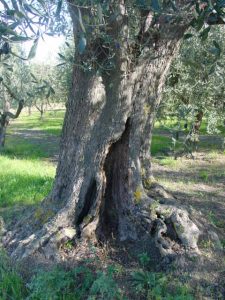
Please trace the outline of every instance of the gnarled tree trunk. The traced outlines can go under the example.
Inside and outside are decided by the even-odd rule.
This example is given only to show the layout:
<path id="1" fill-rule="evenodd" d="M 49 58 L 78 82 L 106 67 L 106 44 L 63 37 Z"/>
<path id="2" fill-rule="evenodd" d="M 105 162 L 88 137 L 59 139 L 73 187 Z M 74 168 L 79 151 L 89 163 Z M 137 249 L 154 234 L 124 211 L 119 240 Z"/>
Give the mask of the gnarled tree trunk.
<path id="1" fill-rule="evenodd" d="M 17 229 L 13 231 L 5 237 L 5 244 L 12 256 L 16 258 L 26 257 L 41 249 L 48 256 L 55 255 L 57 248 L 57 242 L 65 237 L 81 239 L 91 239 L 105 241 L 113 236 L 121 241 L 137 239 L 139 230 L 143 227 L 150 232 L 154 229 L 154 238 L 162 254 L 172 254 L 174 240 L 170 243 L 164 239 L 169 224 L 173 224 L 174 235 L 184 247 L 197 251 L 197 242 L 199 230 L 184 211 L 174 206 L 157 204 L 148 194 L 148 190 L 151 186 L 152 180 L 150 148 L 152 129 L 155 113 L 160 101 L 160 96 L 171 61 L 178 51 L 180 40 L 186 28 L 184 25 L 170 24 L 163 19 L 156 23 L 149 21 L 151 14 L 145 16 L 140 32 L 137 43 L 146 44 L 146 54 L 144 47 L 141 55 L 135 47 L 131 50 L 127 37 L 128 31 L 124 2 L 120 0 L 119 17 L 112 21 L 108 33 L 117 44 L 114 48 L 114 67 L 108 71 L 103 69 L 100 74 L 94 69 L 86 71 L 80 65 L 89 57 L 84 54 L 75 53 L 76 64 L 74 68 L 72 90 L 67 105 L 61 141 L 60 155 L 53 190 L 38 209 L 33 213 L 33 217 L 17 225 Z M 80 33 L 78 10 L 75 5 L 70 7 L 74 27 L 76 43 Z M 104 59 L 101 52 L 97 58 L 100 64 Z M 86 54 L 95 46 L 90 42 Z M 150 27 L 157 30 L 157 35 L 151 33 Z"/>

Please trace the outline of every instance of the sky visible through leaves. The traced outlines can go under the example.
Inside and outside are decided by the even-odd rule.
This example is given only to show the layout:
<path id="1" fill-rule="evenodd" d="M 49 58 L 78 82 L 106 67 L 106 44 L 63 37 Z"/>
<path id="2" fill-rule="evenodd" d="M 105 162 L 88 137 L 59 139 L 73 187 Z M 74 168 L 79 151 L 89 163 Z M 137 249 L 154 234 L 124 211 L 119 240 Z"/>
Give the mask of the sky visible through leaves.
<path id="1" fill-rule="evenodd" d="M 36 55 L 32 61 L 35 63 L 52 64 L 57 64 L 58 53 L 60 52 L 60 47 L 64 44 L 65 40 L 63 36 L 57 36 L 53 37 L 45 35 L 44 40 L 40 38 L 38 44 Z M 23 47 L 27 54 L 28 52 L 29 54 L 30 49 L 32 46 L 33 41 L 28 42 L 24 43 Z"/>

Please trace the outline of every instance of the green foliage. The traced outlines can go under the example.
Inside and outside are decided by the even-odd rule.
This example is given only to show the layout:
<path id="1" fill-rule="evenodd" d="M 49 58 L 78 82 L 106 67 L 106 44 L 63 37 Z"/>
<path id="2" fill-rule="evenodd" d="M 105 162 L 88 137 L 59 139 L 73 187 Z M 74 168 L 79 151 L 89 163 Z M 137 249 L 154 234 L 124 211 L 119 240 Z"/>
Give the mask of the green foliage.
<path id="1" fill-rule="evenodd" d="M 96 270 L 96 272 L 84 262 L 83 266 L 78 266 L 72 269 L 67 270 L 62 267 L 58 266 L 49 271 L 41 270 L 26 283 L 19 274 L 13 264 L 9 260 L 7 256 L 0 250 L 0 299 L 4 300 L 8 299 L 17 300 L 50 300 L 48 299 L 57 300 L 78 300 L 87 299 L 92 300 L 96 299 L 109 300 L 123 299 L 122 293 L 118 287 L 114 277 L 117 271 L 113 266 L 108 266 L 106 270 Z"/>
<path id="2" fill-rule="evenodd" d="M 20 277 L 16 271 L 12 266 L 9 261 L 6 255 L 0 249 L 0 299 L 4 300 L 8 299 L 17 300 L 24 300 L 26 297 L 26 289 L 21 277 Z"/>
<path id="3" fill-rule="evenodd" d="M 98 271 L 96 280 L 93 283 L 90 290 L 90 295 L 88 299 L 92 300 L 97 299 L 102 299 L 111 300 L 122 299 L 122 295 L 113 277 L 114 274 L 116 270 L 112 267 L 108 267 L 108 269 L 104 272 L 99 272 Z"/>
<path id="4" fill-rule="evenodd" d="M 35 39 L 29 53 L 28 58 L 29 59 L 31 59 L 35 57 L 37 49 L 38 44 L 38 40 L 40 39 L 36 38 L 38 39 Z"/>
<path id="5" fill-rule="evenodd" d="M 22 42 L 28 38 L 33 38 L 34 39 L 38 37 L 42 34 L 40 31 L 40 27 L 35 25 L 40 23 L 45 29 L 48 34 L 56 33 L 60 31 L 65 33 L 65 25 L 67 20 L 62 16 L 62 12 L 65 12 L 65 6 L 63 1 L 59 1 L 59 3 L 55 5 L 55 1 L 48 1 L 48 5 L 45 5 L 45 2 L 39 0 L 30 2 L 24 1 L 10 0 L 12 1 L 1 1 L 1 16 L 2 18 L 0 24 L 0 36 L 3 40 L 7 39 L 11 42 L 18 41 Z"/>
<path id="6" fill-rule="evenodd" d="M 58 58 L 58 64 L 55 69 L 55 72 L 56 82 L 58 82 L 57 94 L 59 94 L 59 98 L 62 99 L 67 99 L 72 85 L 72 74 L 74 63 L 75 63 L 74 58 L 75 48 L 74 43 L 71 37 L 70 37 L 66 43 L 60 48 L 60 53 L 58 53 L 59 57 Z"/>
<path id="7" fill-rule="evenodd" d="M 208 215 L 208 218 L 211 223 L 212 224 L 216 226 L 217 227 L 225 229 L 225 221 L 221 220 L 216 217 L 215 213 L 214 213 L 211 211 L 209 211 L 207 217 Z"/>
<path id="8" fill-rule="evenodd" d="M 121 294 L 118 288 L 116 283 L 113 278 L 112 268 L 109 267 L 106 272 L 98 271 L 96 274 L 87 267 L 83 266 L 76 268 L 72 270 L 65 270 L 61 268 L 57 268 L 52 271 L 48 272 L 42 272 L 32 278 L 31 282 L 28 286 L 30 293 L 28 299 L 40 299 L 42 300 L 57 299 L 61 300 L 66 299 L 91 299 L 89 300 L 98 299 L 121 299 Z"/>
<path id="9" fill-rule="evenodd" d="M 87 293 L 91 286 L 94 279 L 93 275 L 89 269 L 84 267 L 79 267 L 71 271 L 67 271 L 59 267 L 49 272 L 41 272 L 32 278 L 31 282 L 28 285 L 28 290 L 30 291 L 28 299 L 40 299 L 42 300 L 57 299 L 61 300 L 66 299 L 81 299 Z"/>
<path id="10" fill-rule="evenodd" d="M 189 124 L 187 129 L 184 124 L 191 123 L 192 117 L 189 121 L 180 114 L 181 118 L 175 117 L 168 117 L 163 119 L 159 119 L 156 121 L 151 144 L 151 152 L 153 156 L 163 157 L 163 159 L 159 162 L 163 164 L 166 158 L 162 156 L 172 156 L 177 157 L 185 155 L 187 157 L 191 157 L 193 158 L 191 154 L 193 150 L 207 152 L 210 157 L 214 152 L 216 156 L 219 150 L 220 151 L 224 149 L 225 133 L 225 127 L 223 126 L 218 127 L 220 131 L 218 135 L 217 143 L 212 139 L 214 138 L 207 135 L 208 131 L 207 129 L 209 121 L 209 119 L 203 118 L 201 126 L 198 134 L 191 136 L 191 143 L 185 145 L 185 140 L 190 130 Z M 164 163 L 172 165 L 174 163 L 171 159 L 170 159 Z M 195 137 L 198 140 L 195 143 Z M 214 132 L 215 135 L 215 129 Z"/>
<path id="11" fill-rule="evenodd" d="M 141 293 L 145 295 L 146 299 L 157 300 L 192 300 L 194 299 L 190 292 L 190 288 L 186 285 L 181 283 L 175 278 L 171 278 L 168 276 L 158 273 L 150 272 L 141 270 L 133 273 L 132 276 L 133 284 L 137 293 Z"/>
<path id="12" fill-rule="evenodd" d="M 221 244 L 224 250 L 225 250 L 225 239 L 222 239 L 221 242 Z"/>
<path id="13" fill-rule="evenodd" d="M 79 300 L 87 299 L 92 300 L 98 299 L 107 300 L 125 299 L 122 292 L 118 287 L 115 278 L 118 270 L 113 265 L 108 266 L 106 270 L 98 270 L 94 271 L 93 268 L 85 263 L 72 269 L 68 269 L 58 266 L 49 271 L 44 270 L 40 271 L 35 275 L 26 283 L 12 265 L 4 253 L 0 251 L 0 298 L 4 300 L 8 299 L 17 300 Z M 194 299 L 187 284 L 182 284 L 177 278 L 159 273 L 138 270 L 132 273 L 132 286 L 137 294 L 151 300 L 192 300 Z"/>
<path id="14" fill-rule="evenodd" d="M 199 177 L 203 179 L 203 180 L 207 182 L 209 177 L 209 172 L 206 170 L 201 170 L 199 173 Z"/>
<path id="15" fill-rule="evenodd" d="M 209 31 L 209 27 L 206 27 L 202 34 L 203 37 L 207 32 L 207 38 L 202 42 L 193 31 L 192 37 L 183 42 L 180 53 L 172 65 L 170 73 L 167 80 L 167 85 L 164 94 L 163 103 L 158 114 L 159 118 L 167 116 L 176 116 L 179 121 L 185 121 L 190 129 L 195 120 L 198 112 L 202 111 L 207 122 L 207 132 L 211 134 L 220 133 L 219 127 L 224 128 L 225 108 L 225 101 L 224 103 L 225 91 L 223 81 L 225 75 L 224 56 L 225 54 L 224 31 L 223 27 L 216 26 Z"/>
<path id="16" fill-rule="evenodd" d="M 147 267 L 147 266 L 151 260 L 147 253 L 141 253 L 143 254 L 139 254 L 138 256 L 140 263 L 143 268 L 146 267 Z"/>
<path id="17" fill-rule="evenodd" d="M 8 299 L 17 300 L 50 300 L 48 299 L 57 300 L 78 300 L 87 299 L 92 300 L 96 299 L 109 300 L 123 299 L 122 294 L 117 285 L 114 279 L 115 269 L 113 266 L 109 266 L 106 271 L 99 270 L 95 272 L 89 267 L 85 265 L 76 267 L 76 268 L 68 270 L 58 266 L 50 271 L 40 271 L 35 275 L 31 279 L 28 283 L 24 281 L 3 252 L 0 252 L 0 298 L 4 300 Z"/>
<path id="18" fill-rule="evenodd" d="M 10 108 L 17 106 L 17 102 L 22 99 L 26 102 L 28 99 L 27 93 L 29 86 L 31 82 L 31 78 L 29 72 L 29 66 L 23 61 L 18 58 L 7 55 L 7 56 L 0 60 L 0 72 L 2 77 L 2 81 L 0 87 L 1 91 L 0 102 L 0 109 L 4 109 L 6 103 L 10 104 Z M 15 49 L 16 54 L 22 53 L 21 49 L 18 45 Z"/>

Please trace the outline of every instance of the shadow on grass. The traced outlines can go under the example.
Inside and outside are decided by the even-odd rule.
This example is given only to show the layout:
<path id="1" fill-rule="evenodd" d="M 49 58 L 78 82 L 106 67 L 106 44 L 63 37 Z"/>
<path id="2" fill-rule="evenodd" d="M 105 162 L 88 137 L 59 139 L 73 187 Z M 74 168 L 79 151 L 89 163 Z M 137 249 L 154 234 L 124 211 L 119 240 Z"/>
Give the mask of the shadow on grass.
<path id="1" fill-rule="evenodd" d="M 159 178 L 166 178 L 168 181 L 175 182 L 182 182 L 185 184 L 192 183 L 197 184 L 199 183 L 206 184 L 213 187 L 214 184 L 225 184 L 225 163 L 220 163 L 222 162 L 212 164 L 195 166 L 189 166 L 188 169 L 182 161 L 177 161 L 172 159 L 164 158 L 160 159 L 162 160 L 157 160 L 157 163 L 163 166 L 170 167 L 172 169 L 164 169 L 163 172 L 163 177 L 162 176 L 162 170 L 154 170 L 154 175 Z M 195 163 L 195 161 L 192 162 Z"/>
<path id="2" fill-rule="evenodd" d="M 10 131 L 15 132 L 28 130 L 31 131 L 39 131 L 46 134 L 52 134 L 50 135 L 60 136 L 61 133 L 64 116 L 65 111 L 59 111 L 55 112 L 51 111 L 53 112 L 45 112 L 43 120 L 40 120 L 40 116 L 38 113 L 34 113 L 30 116 L 27 116 L 23 115 L 18 119 L 10 124 L 9 129 Z"/>
<path id="3" fill-rule="evenodd" d="M 157 166 L 155 166 L 154 175 L 162 185 L 166 187 L 177 199 L 181 204 L 187 207 L 193 207 L 196 211 L 201 212 L 208 221 L 208 223 L 216 227 L 220 233 L 223 239 L 225 239 L 225 223 L 224 219 L 225 211 L 225 163 L 222 154 L 218 160 L 206 160 L 202 161 L 186 160 L 182 159 L 177 161 L 167 158 L 165 158 L 161 161 L 165 163 L 160 165 L 160 160 L 157 160 Z"/>
<path id="4" fill-rule="evenodd" d="M 13 158 L 15 157 L 33 159 L 40 159 L 45 158 L 54 157 L 58 155 L 59 147 L 59 140 L 55 137 L 50 137 L 47 135 L 36 135 L 29 132 L 29 134 L 22 134 L 17 136 L 7 135 L 6 141 L 5 148 L 1 154 L 9 156 Z"/>

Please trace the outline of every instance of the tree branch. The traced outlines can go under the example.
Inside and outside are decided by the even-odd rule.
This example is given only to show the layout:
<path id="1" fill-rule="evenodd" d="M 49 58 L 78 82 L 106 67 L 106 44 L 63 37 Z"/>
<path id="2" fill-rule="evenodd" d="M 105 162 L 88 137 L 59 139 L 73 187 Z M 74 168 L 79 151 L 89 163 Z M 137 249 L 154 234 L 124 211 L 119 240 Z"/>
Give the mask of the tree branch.
<path id="1" fill-rule="evenodd" d="M 7 91 L 12 98 L 18 101 L 20 101 L 20 100 L 10 88 L 3 80 L 1 82 L 3 86 L 7 89 Z"/>
<path id="2" fill-rule="evenodd" d="M 0 1 L 3 5 L 5 8 L 5 9 L 9 10 L 9 7 L 7 3 L 5 2 L 7 1 L 1 0 Z"/>
<path id="3" fill-rule="evenodd" d="M 14 119 L 18 118 L 24 106 L 24 100 L 20 100 L 19 103 L 16 113 L 14 114 L 10 112 L 4 112 L 5 117 L 8 117 Z"/>
<path id="4" fill-rule="evenodd" d="M 39 112 L 41 113 L 42 110 L 40 109 L 36 103 L 34 103 L 34 105 Z"/>

